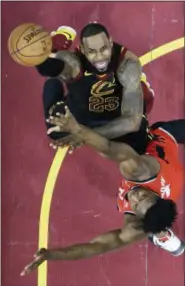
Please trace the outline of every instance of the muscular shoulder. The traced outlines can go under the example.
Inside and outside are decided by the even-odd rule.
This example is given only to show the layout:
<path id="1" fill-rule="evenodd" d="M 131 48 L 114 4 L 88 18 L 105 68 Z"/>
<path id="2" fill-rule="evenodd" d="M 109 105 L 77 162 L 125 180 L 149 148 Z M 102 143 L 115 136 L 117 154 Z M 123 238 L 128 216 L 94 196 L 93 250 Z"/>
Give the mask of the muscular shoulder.
<path id="1" fill-rule="evenodd" d="M 160 169 L 160 165 L 158 161 L 152 156 L 142 155 L 138 155 L 134 157 L 120 163 L 120 170 L 124 178 L 131 181 L 142 181 L 147 180 L 152 177 L 157 175 Z"/>
<path id="2" fill-rule="evenodd" d="M 146 233 L 144 233 L 142 226 L 142 221 L 137 217 L 135 215 L 125 214 L 125 220 L 123 228 L 121 230 L 120 236 L 118 237 L 124 241 L 126 240 L 131 241 L 137 239 L 142 239 L 146 237 L 147 236 Z"/>
<path id="3" fill-rule="evenodd" d="M 81 68 L 81 64 L 80 59 L 76 53 L 68 51 L 64 50 L 65 51 L 60 51 L 56 53 L 56 58 L 61 59 L 65 64 L 64 68 L 61 74 L 60 75 L 63 79 L 67 81 L 75 78 L 79 75 Z"/>
<path id="4" fill-rule="evenodd" d="M 141 73 L 142 72 L 141 65 L 139 59 L 135 54 L 130 51 L 126 50 L 128 51 L 125 51 L 124 56 L 121 60 L 118 66 L 117 70 L 117 74 L 118 78 L 122 84 L 129 85 L 130 87 L 134 86 L 139 83 L 140 83 Z"/>

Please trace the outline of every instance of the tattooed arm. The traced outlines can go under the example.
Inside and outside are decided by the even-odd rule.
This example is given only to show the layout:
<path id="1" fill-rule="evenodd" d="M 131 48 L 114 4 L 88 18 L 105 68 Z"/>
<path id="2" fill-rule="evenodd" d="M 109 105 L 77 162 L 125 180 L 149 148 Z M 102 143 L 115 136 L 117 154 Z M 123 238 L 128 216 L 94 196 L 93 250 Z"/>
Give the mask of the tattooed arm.
<path id="1" fill-rule="evenodd" d="M 80 62 L 77 56 L 72 52 L 64 50 L 65 51 L 59 51 L 56 53 L 52 53 L 48 59 L 43 63 L 37 66 L 36 67 L 37 70 L 42 76 L 55 77 L 61 78 L 66 81 L 76 78 L 80 72 L 80 68 L 81 68 Z"/>
<path id="2" fill-rule="evenodd" d="M 69 51 L 63 50 L 65 51 L 60 51 L 56 53 L 56 59 L 59 59 L 64 62 L 64 68 L 60 74 L 59 77 L 63 78 L 66 81 L 76 78 L 79 75 L 81 66 L 78 57 L 73 53 Z"/>
<path id="3" fill-rule="evenodd" d="M 117 75 L 119 81 L 123 87 L 123 91 L 122 104 L 121 108 L 122 116 L 101 127 L 95 129 L 95 131 L 104 136 L 110 139 L 125 135 L 129 133 L 138 131 L 139 129 L 143 113 L 143 95 L 141 85 L 141 67 L 139 59 L 131 52 L 127 51 L 123 60 L 120 64 L 117 71 Z"/>

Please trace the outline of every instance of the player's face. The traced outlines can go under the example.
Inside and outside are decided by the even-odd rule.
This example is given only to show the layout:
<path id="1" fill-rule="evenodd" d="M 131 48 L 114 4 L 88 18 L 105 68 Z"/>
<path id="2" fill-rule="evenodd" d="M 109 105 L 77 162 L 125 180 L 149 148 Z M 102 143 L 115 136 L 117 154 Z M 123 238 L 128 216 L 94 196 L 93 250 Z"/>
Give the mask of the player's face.
<path id="1" fill-rule="evenodd" d="M 155 193 L 149 190 L 142 188 L 140 189 L 138 189 L 129 191 L 128 195 L 128 199 L 130 203 L 132 209 L 138 216 L 143 217 L 146 213 L 149 208 L 155 203 L 157 196 Z"/>
<path id="2" fill-rule="evenodd" d="M 102 72 L 106 71 L 110 61 L 112 52 L 112 42 L 111 38 L 108 38 L 106 34 L 103 32 L 96 35 L 89 37 L 83 39 L 82 44 L 82 51 L 88 60 L 98 71 Z"/>

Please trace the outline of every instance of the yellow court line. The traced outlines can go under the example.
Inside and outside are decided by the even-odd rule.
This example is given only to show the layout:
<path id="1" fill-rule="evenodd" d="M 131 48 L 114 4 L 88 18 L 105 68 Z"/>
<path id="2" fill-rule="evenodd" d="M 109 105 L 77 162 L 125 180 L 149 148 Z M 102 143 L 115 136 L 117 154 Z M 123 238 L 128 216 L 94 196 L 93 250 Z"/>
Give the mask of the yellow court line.
<path id="1" fill-rule="evenodd" d="M 51 203 L 55 185 L 58 175 L 61 166 L 65 157 L 68 147 L 63 149 L 59 149 L 56 153 L 48 175 L 42 199 L 40 216 L 39 227 L 39 239 L 38 247 L 41 248 L 43 247 L 48 248 L 48 235 L 49 219 Z M 184 47 L 184 42 L 185 38 L 180 38 L 176 40 L 163 45 L 155 49 L 140 57 L 140 59 L 142 66 L 146 65 L 154 60 L 167 54 L 174 51 Z M 47 262 L 46 262 L 38 268 L 38 281 L 37 286 L 47 286 Z"/>
<path id="2" fill-rule="evenodd" d="M 185 38 L 183 37 L 181 38 L 180 38 L 171 42 L 165 44 L 151 51 L 150 51 L 144 55 L 140 57 L 140 61 L 142 65 L 143 66 L 167 54 L 176 50 L 184 47 Z"/>
<path id="3" fill-rule="evenodd" d="M 43 247 L 47 248 L 48 244 L 48 240 L 49 234 L 48 236 L 49 220 L 50 210 L 53 193 L 57 179 L 60 168 L 62 163 L 64 159 L 68 148 L 60 148 L 56 153 L 49 171 L 42 199 L 41 209 L 40 213 L 39 232 L 39 249 Z M 38 272 L 38 285 L 41 286 L 46 286 L 47 284 L 47 262 L 45 262 L 39 267 Z"/>

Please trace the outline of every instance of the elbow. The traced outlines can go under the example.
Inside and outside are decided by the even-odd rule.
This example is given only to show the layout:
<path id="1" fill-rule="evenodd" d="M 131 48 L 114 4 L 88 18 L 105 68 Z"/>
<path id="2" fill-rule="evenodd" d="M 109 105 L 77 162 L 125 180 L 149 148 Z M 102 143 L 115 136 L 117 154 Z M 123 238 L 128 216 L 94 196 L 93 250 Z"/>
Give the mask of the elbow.
<path id="1" fill-rule="evenodd" d="M 134 114 L 130 114 L 130 116 L 128 116 L 127 120 L 128 124 L 127 122 L 128 130 L 126 130 L 130 133 L 139 131 L 142 119 L 143 114 L 139 112 L 140 113 L 136 112 L 138 113 L 135 112 Z M 126 121 L 125 123 L 125 118 L 123 115 L 123 123 L 125 126 Z M 121 130 L 120 128 L 120 132 L 121 134 Z"/>

